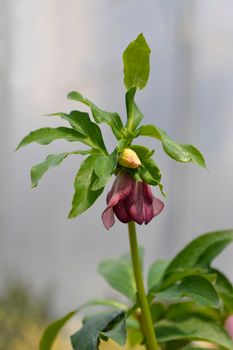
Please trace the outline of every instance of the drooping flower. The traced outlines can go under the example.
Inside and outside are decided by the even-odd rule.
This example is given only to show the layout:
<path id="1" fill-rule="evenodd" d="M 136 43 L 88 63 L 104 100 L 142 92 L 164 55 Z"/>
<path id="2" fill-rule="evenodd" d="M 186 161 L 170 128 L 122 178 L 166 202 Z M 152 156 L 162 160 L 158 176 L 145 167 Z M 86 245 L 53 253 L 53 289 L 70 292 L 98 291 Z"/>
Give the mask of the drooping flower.
<path id="1" fill-rule="evenodd" d="M 110 191 L 107 196 L 107 207 L 104 211 L 102 215 L 102 220 L 104 225 L 106 229 L 110 229 L 113 225 L 115 221 L 114 213 L 120 221 L 124 223 L 127 223 L 131 221 L 134 221 L 140 225 L 144 223 L 147 224 L 157 215 L 161 212 L 164 206 L 163 202 L 157 198 L 153 196 L 151 189 L 149 185 L 141 181 L 135 181 L 131 176 L 124 172 L 119 172 L 116 178 Z"/>

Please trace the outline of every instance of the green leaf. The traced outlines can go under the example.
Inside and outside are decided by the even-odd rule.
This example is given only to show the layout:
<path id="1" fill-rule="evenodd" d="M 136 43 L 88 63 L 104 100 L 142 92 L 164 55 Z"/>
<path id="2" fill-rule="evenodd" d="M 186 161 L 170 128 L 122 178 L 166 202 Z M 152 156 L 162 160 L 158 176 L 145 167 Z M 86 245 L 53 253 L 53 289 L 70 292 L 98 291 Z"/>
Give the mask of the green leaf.
<path id="1" fill-rule="evenodd" d="M 173 159 L 180 162 L 192 162 L 202 167 L 206 167 L 204 157 L 198 149 L 192 145 L 182 144 L 177 143 L 168 136 L 164 130 L 153 125 L 143 125 L 138 129 L 137 136 L 147 136 L 155 138 L 161 141 L 165 152 Z"/>
<path id="2" fill-rule="evenodd" d="M 97 177 L 94 170 L 96 161 L 98 158 L 98 154 L 93 154 L 83 161 L 79 170 L 76 176 L 74 184 L 75 190 L 72 203 L 72 208 L 69 214 L 69 218 L 73 218 L 79 215 L 86 210 L 93 204 L 103 191 L 103 188 L 93 192 L 92 187 Z"/>
<path id="3" fill-rule="evenodd" d="M 207 279 L 211 282 L 215 283 L 216 279 L 216 275 L 214 274 L 209 273 L 206 269 L 198 268 L 194 267 L 196 268 L 190 268 L 175 270 L 171 273 L 167 274 L 167 269 L 165 269 L 163 279 L 161 282 L 160 286 L 155 286 L 155 290 L 159 291 L 157 290 L 163 289 L 175 283 L 180 281 L 186 277 L 192 276 L 195 275 L 203 277 Z M 153 287 L 151 290 L 153 291 Z"/>
<path id="4" fill-rule="evenodd" d="M 125 50 L 123 54 L 124 72 L 124 82 L 128 91 L 132 87 L 136 87 L 140 89 L 144 88 L 147 83 L 149 77 L 150 67 L 149 61 L 150 57 L 150 53 L 151 51 L 142 33 L 135 40 L 131 42 Z"/>
<path id="5" fill-rule="evenodd" d="M 98 178 L 95 181 L 92 187 L 92 190 L 96 191 L 105 186 L 108 181 L 111 177 L 115 170 L 117 165 L 117 153 L 115 149 L 114 152 L 110 155 L 99 155 L 97 160 L 95 164 L 95 168 L 94 171 Z"/>
<path id="6" fill-rule="evenodd" d="M 202 340 L 212 342 L 218 345 L 223 347 L 224 349 L 233 350 L 233 342 L 222 327 L 210 319 L 203 317 L 195 315 L 187 315 L 187 317 L 180 320 L 171 321 L 163 320 L 158 322 L 155 328 L 157 337 L 159 342 L 166 342 L 174 340 L 182 339 L 187 340 Z"/>
<path id="7" fill-rule="evenodd" d="M 90 120 L 88 113 L 82 112 L 75 110 L 76 111 L 72 111 L 70 114 L 60 113 L 54 114 L 52 115 L 57 115 L 61 117 L 63 119 L 67 120 L 74 129 L 85 137 L 85 143 L 90 146 L 94 148 L 104 152 L 107 153 L 107 151 L 103 140 L 101 131 L 98 125 Z"/>
<path id="8" fill-rule="evenodd" d="M 50 143 L 55 140 L 62 139 L 72 142 L 76 141 L 85 142 L 85 137 L 80 133 L 72 129 L 63 127 L 59 127 L 57 128 L 42 128 L 31 132 L 25 137 L 22 140 L 17 147 L 17 150 L 22 147 L 23 147 L 31 143 L 35 142 L 39 144 L 46 145 Z"/>
<path id="9" fill-rule="evenodd" d="M 209 265 L 216 256 L 221 253 L 222 250 L 233 241 L 233 230 L 226 230 L 220 231 L 212 232 L 202 235 L 197 238 L 190 243 L 182 250 L 177 255 L 170 263 L 166 271 L 166 274 L 175 272 L 173 270 L 185 269 L 195 267 L 199 267 L 204 268 L 209 266 Z"/>
<path id="10" fill-rule="evenodd" d="M 126 129 L 127 127 L 130 131 L 134 131 L 140 123 L 143 118 L 143 116 L 141 112 L 134 101 L 134 97 L 136 92 L 136 88 L 134 87 L 127 91 L 125 99 L 126 99 L 127 120 Z"/>
<path id="11" fill-rule="evenodd" d="M 59 332 L 64 325 L 75 315 L 77 311 L 76 310 L 69 313 L 64 317 L 54 322 L 48 326 L 44 332 L 40 341 L 39 348 L 41 350 L 50 350 Z"/>
<path id="12" fill-rule="evenodd" d="M 157 302 L 150 305 L 150 311 L 152 319 L 153 324 L 157 322 L 161 319 L 165 317 L 166 313 L 166 307 L 163 303 L 159 303 Z"/>
<path id="13" fill-rule="evenodd" d="M 219 298 L 217 293 L 215 289 L 211 283 L 205 278 L 197 275 L 196 275 L 186 277 L 182 280 L 180 284 L 176 284 L 162 290 L 155 294 L 158 301 L 159 300 L 179 300 L 184 297 L 187 297 L 193 300 L 197 303 L 202 306 L 207 306 L 213 308 L 219 308 Z"/>
<path id="14" fill-rule="evenodd" d="M 89 100 L 84 97 L 78 92 L 72 91 L 67 96 L 69 99 L 78 101 L 90 107 L 91 110 L 94 118 L 97 123 L 105 123 L 109 125 L 117 139 L 120 139 L 122 136 L 121 131 L 123 127 L 122 121 L 120 117 L 117 113 L 113 113 L 104 111 L 99 108 Z"/>
<path id="15" fill-rule="evenodd" d="M 111 312 L 101 313 L 89 319 L 80 330 L 71 336 L 71 340 L 72 346 L 74 350 L 98 350 L 99 340 L 101 333 L 107 331 L 111 331 L 114 326 L 117 323 L 125 317 L 125 313 L 122 311 L 115 311 Z"/>
<path id="16" fill-rule="evenodd" d="M 40 341 L 40 345 L 39 349 L 42 350 L 50 350 L 59 332 L 64 325 L 78 312 L 86 308 L 92 307 L 95 306 L 105 306 L 122 310 L 127 310 L 127 305 L 118 302 L 114 300 L 102 299 L 104 300 L 98 299 L 92 299 L 75 310 L 69 313 L 65 316 L 62 318 L 51 323 L 45 330 Z"/>
<path id="17" fill-rule="evenodd" d="M 85 151 L 78 151 L 68 152 L 57 154 L 48 155 L 44 161 L 32 167 L 31 172 L 31 184 L 32 188 L 36 187 L 37 186 L 39 181 L 42 177 L 46 171 L 47 171 L 52 167 L 54 167 L 60 165 L 63 160 L 69 155 L 74 154 L 79 154 L 84 155 L 88 154 L 92 152 L 92 150 L 86 150 L 88 151 L 83 150 Z"/>
<path id="18" fill-rule="evenodd" d="M 114 324 L 113 328 L 111 330 L 100 333 L 103 335 L 109 339 L 109 338 L 116 342 L 118 345 L 123 346 L 125 345 L 127 337 L 126 328 L 126 320 L 124 316 L 121 320 Z"/>
<path id="19" fill-rule="evenodd" d="M 149 184 L 154 186 L 159 185 L 162 187 L 162 186 L 160 183 L 161 177 L 161 173 L 159 168 L 155 162 L 152 158 L 148 158 L 150 159 L 141 159 L 142 165 L 143 166 L 139 167 L 139 173 L 143 181 Z"/>
<path id="20" fill-rule="evenodd" d="M 110 286 L 118 291 L 133 301 L 135 300 L 136 288 L 133 271 L 131 262 L 127 261 L 127 259 L 123 259 L 119 258 L 120 259 L 116 259 L 108 260 L 101 262 L 98 268 L 98 272 L 103 276 Z"/>
<path id="21" fill-rule="evenodd" d="M 154 153 L 154 150 L 150 150 L 146 147 L 141 145 L 130 145 L 129 148 L 133 150 L 137 153 L 138 156 L 141 161 L 146 160 L 151 157 Z"/>
<path id="22" fill-rule="evenodd" d="M 169 263 L 168 261 L 164 260 L 156 260 L 150 267 L 148 273 L 147 283 L 148 289 L 149 290 L 153 287 L 159 285 L 162 281 L 164 274 L 165 271 Z"/>
<path id="23" fill-rule="evenodd" d="M 229 315 L 229 314 L 233 313 L 233 286 L 229 279 L 221 272 L 215 269 L 211 269 L 210 272 L 216 274 L 217 278 L 216 280 L 215 287 L 223 302 L 225 311 L 225 316 Z"/>

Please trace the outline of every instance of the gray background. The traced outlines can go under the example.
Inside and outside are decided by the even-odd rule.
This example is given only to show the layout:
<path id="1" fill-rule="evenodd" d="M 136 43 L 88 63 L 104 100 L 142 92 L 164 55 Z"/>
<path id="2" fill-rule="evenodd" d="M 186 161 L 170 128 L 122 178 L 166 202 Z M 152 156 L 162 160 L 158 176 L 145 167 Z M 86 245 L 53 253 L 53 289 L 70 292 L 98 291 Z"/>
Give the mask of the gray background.
<path id="1" fill-rule="evenodd" d="M 125 226 L 117 222 L 109 232 L 104 229 L 100 217 L 105 205 L 105 195 L 100 198 L 92 208 L 75 220 L 66 220 L 73 193 L 73 180 L 81 160 L 81 156 L 69 157 L 61 167 L 52 170 L 45 175 L 38 188 L 31 191 L 29 173 L 31 166 L 40 162 L 50 153 L 74 149 L 74 145 L 60 141 L 45 147 L 34 144 L 16 153 L 14 149 L 21 138 L 31 130 L 48 125 L 54 126 L 59 123 L 42 116 L 47 113 L 70 110 L 81 106 L 65 98 L 70 90 L 78 90 L 102 108 L 111 111 L 118 111 L 124 117 L 124 87 L 122 81 L 122 52 L 130 41 L 143 31 L 152 50 L 150 79 L 147 88 L 137 94 L 137 101 L 145 116 L 145 121 L 163 127 L 176 141 L 195 144 L 206 156 L 208 172 L 190 164 L 176 163 L 165 155 L 155 140 L 145 140 L 147 145 L 156 149 L 156 159 L 163 172 L 163 182 L 168 195 L 163 213 L 148 226 L 139 227 L 139 241 L 146 249 L 146 266 L 156 258 L 170 258 L 185 243 L 199 234 L 212 230 L 233 227 L 233 183 L 232 179 L 233 121 L 233 2 L 229 0 L 184 1 L 90 0 L 40 0 L 0 0 L 0 7 L 0 178 L 0 288 L 11 275 L 26 281 L 39 293 L 46 288 L 52 288 L 56 310 L 60 312 L 66 311 L 91 297 L 114 296 L 114 293 L 96 273 L 96 265 L 101 259 L 116 256 L 128 250 L 127 232 Z M 233 278 L 232 263 L 233 248 L 229 247 L 215 263 Z M 113 138 L 107 127 L 103 127 L 109 147 L 113 149 Z"/>

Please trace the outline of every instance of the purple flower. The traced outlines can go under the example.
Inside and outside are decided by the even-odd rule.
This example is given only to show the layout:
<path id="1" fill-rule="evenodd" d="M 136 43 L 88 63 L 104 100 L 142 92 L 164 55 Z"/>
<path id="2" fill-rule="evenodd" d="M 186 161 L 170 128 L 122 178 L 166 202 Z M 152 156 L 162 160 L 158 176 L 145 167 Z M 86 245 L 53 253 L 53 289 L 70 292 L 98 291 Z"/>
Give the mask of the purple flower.
<path id="1" fill-rule="evenodd" d="M 136 181 L 126 173 L 122 172 L 119 172 L 114 182 L 111 190 L 107 196 L 107 207 L 104 211 L 102 215 L 102 220 L 104 225 L 106 229 L 110 229 L 113 225 L 115 221 L 114 213 L 120 221 L 124 223 L 127 223 L 131 221 L 134 221 L 141 225 L 143 223 L 147 224 L 157 215 L 161 212 L 164 206 L 163 202 L 152 195 L 151 189 L 149 185 L 143 182 L 138 182 Z"/>

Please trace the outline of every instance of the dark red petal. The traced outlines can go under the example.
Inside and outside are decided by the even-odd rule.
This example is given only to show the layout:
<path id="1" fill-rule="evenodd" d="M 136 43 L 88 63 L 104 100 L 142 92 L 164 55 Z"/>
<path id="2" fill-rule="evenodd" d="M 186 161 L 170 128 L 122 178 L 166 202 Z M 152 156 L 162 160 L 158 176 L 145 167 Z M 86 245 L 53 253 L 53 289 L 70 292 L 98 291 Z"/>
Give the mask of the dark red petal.
<path id="1" fill-rule="evenodd" d="M 153 200 L 153 204 L 152 202 L 153 208 L 153 217 L 157 216 L 162 211 L 164 207 L 164 203 L 159 199 L 154 197 Z"/>
<path id="2" fill-rule="evenodd" d="M 107 207 L 102 214 L 102 221 L 106 229 L 110 229 L 113 225 L 115 222 L 114 213 L 112 208 L 109 208 Z"/>
<path id="3" fill-rule="evenodd" d="M 122 200 L 128 196 L 130 192 L 135 181 L 131 178 L 128 174 L 119 172 L 113 184 L 111 191 L 108 193 L 107 200 L 108 207 L 112 207 L 116 205 L 120 200 Z"/>
<path id="4" fill-rule="evenodd" d="M 132 220 L 130 216 L 128 214 L 125 208 L 124 201 L 119 201 L 113 208 L 113 210 L 118 219 L 123 223 L 127 223 L 131 221 Z"/>
<path id="5" fill-rule="evenodd" d="M 131 218 L 134 221 L 141 225 L 144 221 L 143 199 L 143 191 L 142 182 L 136 182 L 134 187 L 127 198 L 124 201 L 125 207 L 128 214 Z"/>
<path id="6" fill-rule="evenodd" d="M 147 183 L 143 183 L 143 191 L 144 199 L 150 203 L 152 204 L 153 200 L 153 195 L 150 187 Z"/>

